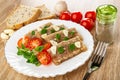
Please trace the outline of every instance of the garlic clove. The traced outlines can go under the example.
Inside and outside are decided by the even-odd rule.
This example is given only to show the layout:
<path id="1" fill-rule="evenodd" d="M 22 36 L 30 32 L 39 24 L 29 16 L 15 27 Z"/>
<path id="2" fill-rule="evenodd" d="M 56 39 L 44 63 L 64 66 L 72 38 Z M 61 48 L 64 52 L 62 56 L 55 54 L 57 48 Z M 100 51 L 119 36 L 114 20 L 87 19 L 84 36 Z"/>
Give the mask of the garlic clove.
<path id="1" fill-rule="evenodd" d="M 14 32 L 14 30 L 12 29 L 6 29 L 5 28 L 4 33 L 9 34 L 15 33 Z"/>
<path id="2" fill-rule="evenodd" d="M 81 46 L 81 45 L 80 41 L 76 41 L 78 42 L 75 42 L 75 46 L 78 48 L 82 47 Z"/>
<path id="3" fill-rule="evenodd" d="M 59 31 L 61 29 L 59 27 L 55 25 L 51 25 L 50 27 L 52 27 L 55 31 Z"/>
<path id="4" fill-rule="evenodd" d="M 56 41 L 52 40 L 50 40 L 50 43 L 55 46 L 58 44 Z"/>
<path id="5" fill-rule="evenodd" d="M 63 30 L 63 34 L 66 36 L 68 36 L 68 30 Z"/>
<path id="6" fill-rule="evenodd" d="M 44 34 L 40 36 L 44 39 L 45 37 L 46 39 L 47 34 Z"/>
<path id="7" fill-rule="evenodd" d="M 54 56 L 56 53 L 57 47 L 56 46 L 52 46 L 50 49 L 51 52 Z"/>
<path id="8" fill-rule="evenodd" d="M 9 36 L 3 32 L 1 34 L 1 38 L 6 40 L 9 39 Z"/>
<path id="9" fill-rule="evenodd" d="M 12 36 L 14 32 L 12 33 L 7 34 L 11 37 Z"/>

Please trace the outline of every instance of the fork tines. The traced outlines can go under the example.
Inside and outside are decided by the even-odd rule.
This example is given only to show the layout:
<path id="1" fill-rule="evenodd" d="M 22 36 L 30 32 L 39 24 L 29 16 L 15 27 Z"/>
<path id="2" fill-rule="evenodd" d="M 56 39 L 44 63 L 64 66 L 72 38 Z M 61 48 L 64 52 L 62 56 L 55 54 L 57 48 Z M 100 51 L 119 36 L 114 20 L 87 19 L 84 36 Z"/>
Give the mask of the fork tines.
<path id="1" fill-rule="evenodd" d="M 106 49 L 108 44 L 104 42 L 98 41 L 98 43 L 93 53 L 93 57 L 91 59 L 93 60 L 91 60 L 94 64 L 97 63 L 100 67 L 101 62 L 102 62 L 105 55 Z"/>

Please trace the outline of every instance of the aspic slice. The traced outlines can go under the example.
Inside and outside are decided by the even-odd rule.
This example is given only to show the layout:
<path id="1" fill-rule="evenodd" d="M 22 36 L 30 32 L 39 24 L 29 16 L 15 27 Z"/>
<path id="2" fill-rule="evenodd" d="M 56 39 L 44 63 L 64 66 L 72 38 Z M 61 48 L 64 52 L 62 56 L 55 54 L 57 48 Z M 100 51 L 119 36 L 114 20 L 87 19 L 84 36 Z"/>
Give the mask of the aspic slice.
<path id="1" fill-rule="evenodd" d="M 80 38 L 80 36 L 75 36 L 77 37 L 72 38 L 67 41 L 63 41 L 56 46 L 56 55 L 55 53 L 53 54 L 52 55 L 52 59 L 54 64 L 57 65 L 63 62 L 68 59 L 72 58 L 72 57 L 81 53 L 82 52 L 83 52 L 87 50 L 86 46 L 85 46 Z M 78 44 L 80 46 L 77 46 Z M 77 42 L 77 45 L 76 44 Z"/>
<path id="2" fill-rule="evenodd" d="M 51 26 L 52 25 L 54 25 L 50 22 L 49 22 L 45 24 L 40 26 L 39 28 L 47 28 Z"/>
<path id="3" fill-rule="evenodd" d="M 66 29 L 64 25 L 51 25 L 50 27 L 46 28 L 41 28 L 40 34 L 43 35 L 44 34 L 49 35 L 58 31 Z"/>
<path id="4" fill-rule="evenodd" d="M 40 27 L 34 30 L 30 31 L 27 35 L 30 37 L 38 37 L 39 39 L 40 37 L 44 39 L 47 36 L 56 32 L 58 32 L 55 30 L 56 28 L 58 28 L 58 31 L 66 29 L 66 27 L 64 25 L 53 25 L 51 23 L 48 23 L 46 25 L 42 26 L 42 28 Z M 55 29 L 54 29 L 55 28 Z"/>
<path id="5" fill-rule="evenodd" d="M 50 42 L 52 40 L 58 43 L 63 42 L 61 41 L 66 41 L 74 37 L 79 35 L 80 36 L 75 28 L 69 28 L 71 29 L 67 29 L 56 32 L 45 37 L 44 40 L 47 40 L 45 41 Z M 82 37 L 79 38 L 82 40 Z"/>

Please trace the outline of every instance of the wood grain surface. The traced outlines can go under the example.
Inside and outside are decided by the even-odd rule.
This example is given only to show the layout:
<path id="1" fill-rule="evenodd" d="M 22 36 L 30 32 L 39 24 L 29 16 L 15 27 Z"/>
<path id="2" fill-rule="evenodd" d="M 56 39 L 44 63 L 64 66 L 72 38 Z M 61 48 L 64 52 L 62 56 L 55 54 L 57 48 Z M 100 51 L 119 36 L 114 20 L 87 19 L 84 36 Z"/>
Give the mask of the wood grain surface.
<path id="1" fill-rule="evenodd" d="M 96 71 L 92 73 L 89 79 L 90 80 L 120 80 L 120 10 L 119 12 L 120 8 L 120 0 L 113 0 L 113 4 L 117 4 L 116 5 L 118 9 L 118 12 L 116 24 L 115 31 L 114 39 L 115 39 L 114 43 L 107 48 L 106 56 L 104 61 L 101 67 Z M 9 65 L 6 60 L 4 51 L 5 41 L 3 41 L 0 37 L 0 80 L 82 80 L 83 77 L 87 69 L 88 61 L 82 66 L 75 70 L 64 75 L 56 76 L 57 77 L 43 78 L 38 78 L 26 76 L 17 72 L 9 66 Z M 7 27 L 4 24 L 0 26 L 0 33 Z M 94 33 L 94 29 L 93 31 L 90 33 Z"/>

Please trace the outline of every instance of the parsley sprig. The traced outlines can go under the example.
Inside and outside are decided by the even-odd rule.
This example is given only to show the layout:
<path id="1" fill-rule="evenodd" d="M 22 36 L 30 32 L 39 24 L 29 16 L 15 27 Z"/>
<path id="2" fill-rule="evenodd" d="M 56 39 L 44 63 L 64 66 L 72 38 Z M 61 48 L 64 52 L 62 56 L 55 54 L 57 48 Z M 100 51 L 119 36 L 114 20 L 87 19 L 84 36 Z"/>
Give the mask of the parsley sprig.
<path id="1" fill-rule="evenodd" d="M 75 50 L 76 46 L 75 48 L 75 44 L 69 44 L 68 47 L 69 50 L 71 51 Z"/>
<path id="2" fill-rule="evenodd" d="M 65 51 L 63 46 L 59 47 L 58 46 L 58 50 L 57 48 L 59 54 L 61 54 Z"/>
<path id="3" fill-rule="evenodd" d="M 33 54 L 35 53 L 27 48 L 26 49 L 24 45 L 22 45 L 22 48 L 17 47 L 18 50 L 17 55 L 21 55 L 22 56 L 26 59 L 28 60 L 25 62 L 35 64 L 37 66 L 41 65 L 40 64 L 40 63 L 37 58 L 36 55 Z"/>
<path id="4" fill-rule="evenodd" d="M 47 33 L 47 29 L 45 28 L 44 28 L 39 32 L 42 34 L 43 34 Z"/>
<path id="5" fill-rule="evenodd" d="M 69 32 L 71 36 L 72 34 L 72 37 L 75 33 L 75 31 L 71 31 L 72 32 Z"/>
<path id="6" fill-rule="evenodd" d="M 66 41 L 70 38 L 67 37 L 64 37 L 63 40 Z"/>
<path id="7" fill-rule="evenodd" d="M 55 38 L 58 40 L 60 40 L 61 36 L 60 34 L 56 34 Z"/>
<path id="8" fill-rule="evenodd" d="M 31 34 L 34 35 L 35 35 L 35 31 L 32 31 Z"/>

